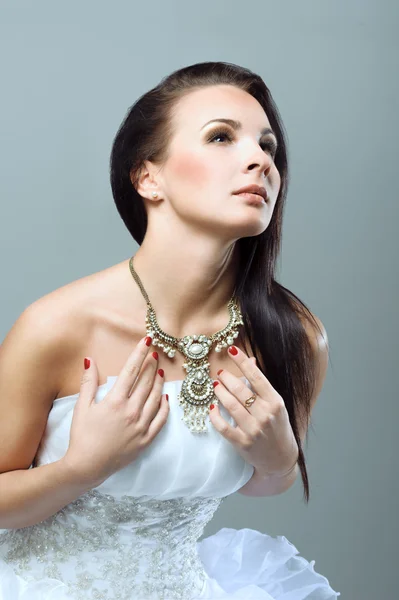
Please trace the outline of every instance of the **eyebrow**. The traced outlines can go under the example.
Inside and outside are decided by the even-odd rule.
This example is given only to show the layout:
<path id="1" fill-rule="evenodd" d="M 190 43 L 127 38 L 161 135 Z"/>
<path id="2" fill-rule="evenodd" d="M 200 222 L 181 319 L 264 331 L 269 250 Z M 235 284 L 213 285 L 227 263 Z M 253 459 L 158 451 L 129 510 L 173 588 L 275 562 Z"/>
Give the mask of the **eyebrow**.
<path id="1" fill-rule="evenodd" d="M 201 128 L 201 130 L 207 125 L 213 122 L 222 122 L 227 124 L 231 126 L 234 130 L 239 131 L 242 127 L 242 122 L 231 119 L 223 118 L 217 118 L 211 120 L 204 124 Z M 262 136 L 265 135 L 269 134 L 273 135 L 276 140 L 276 144 L 277 142 L 277 137 L 273 130 L 271 128 L 267 127 L 263 129 L 260 132 Z"/>

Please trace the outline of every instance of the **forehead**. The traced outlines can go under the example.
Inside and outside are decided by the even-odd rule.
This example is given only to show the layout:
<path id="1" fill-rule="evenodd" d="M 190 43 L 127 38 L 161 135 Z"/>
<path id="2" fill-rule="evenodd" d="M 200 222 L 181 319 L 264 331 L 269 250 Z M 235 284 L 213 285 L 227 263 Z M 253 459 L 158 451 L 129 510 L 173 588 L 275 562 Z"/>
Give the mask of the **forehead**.
<path id="1" fill-rule="evenodd" d="M 229 118 L 241 121 L 244 127 L 252 128 L 255 132 L 266 127 L 270 127 L 270 123 L 263 108 L 255 98 L 243 90 L 231 85 L 214 85 L 191 91 L 176 103 L 173 119 L 176 133 L 187 131 L 199 131 L 203 125 L 213 118 Z"/>

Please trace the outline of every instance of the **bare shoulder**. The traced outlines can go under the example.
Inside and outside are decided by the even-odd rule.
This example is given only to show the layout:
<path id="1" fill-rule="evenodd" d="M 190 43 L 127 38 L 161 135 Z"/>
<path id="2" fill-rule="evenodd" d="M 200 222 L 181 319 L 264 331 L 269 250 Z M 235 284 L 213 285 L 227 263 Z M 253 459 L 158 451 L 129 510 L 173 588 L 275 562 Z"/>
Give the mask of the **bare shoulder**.
<path id="1" fill-rule="evenodd" d="M 48 354 L 48 360 L 52 356 L 51 364 L 53 369 L 47 374 L 47 380 L 50 384 L 49 392 L 54 393 L 56 385 L 57 375 L 63 362 L 64 354 L 73 338 L 73 329 L 70 325 L 73 321 L 72 312 L 66 309 L 66 303 L 60 302 L 60 296 L 56 293 L 51 293 L 35 301 L 23 310 L 8 332 L 0 347 L 0 378 L 2 382 L 10 379 L 11 373 L 16 376 L 19 371 L 21 377 L 34 368 L 39 376 L 41 361 Z"/>
<path id="2" fill-rule="evenodd" d="M 25 386 L 32 384 L 35 390 L 40 390 L 47 402 L 51 403 L 51 398 L 56 396 L 69 358 L 78 348 L 82 337 L 90 326 L 84 307 L 85 291 L 76 281 L 43 296 L 26 307 L 13 324 L 0 346 L 0 384 L 3 389 L 7 381 L 7 387 L 14 381 L 24 381 Z"/>
<path id="3" fill-rule="evenodd" d="M 327 332 L 322 320 L 296 299 L 291 299 L 293 302 L 293 306 L 306 334 L 316 358 L 322 355 L 328 354 L 329 346 Z"/>
<path id="4" fill-rule="evenodd" d="M 310 343 L 314 359 L 314 386 L 310 402 L 310 412 L 312 411 L 320 394 L 324 384 L 328 368 L 329 354 L 329 345 L 326 328 L 320 318 L 311 312 L 311 318 L 300 317 Z M 310 420 L 310 414 L 309 419 L 305 424 L 302 419 L 300 427 L 300 437 L 304 442 Z"/>
<path id="5" fill-rule="evenodd" d="M 56 290 L 47 296 L 40 299 L 43 310 L 52 314 L 53 327 L 60 323 L 62 335 L 64 366 L 56 399 L 75 394 L 79 391 L 83 367 L 83 358 L 88 355 L 94 359 L 98 373 L 98 385 L 103 385 L 107 380 L 107 375 L 117 375 L 136 339 L 140 339 L 142 335 L 140 328 L 141 320 L 134 318 L 137 312 L 134 301 L 129 295 L 129 279 L 126 275 L 126 261 L 117 264 L 76 280 Z"/>
<path id="6" fill-rule="evenodd" d="M 19 316 L 7 334 L 0 347 L 0 449 L 0 472 L 29 468 L 36 453 L 47 422 L 48 415 L 62 379 L 69 336 L 68 319 L 62 319 L 58 304 L 48 297 L 30 304 Z"/>
<path id="7" fill-rule="evenodd" d="M 310 311 L 305 313 L 302 308 L 298 315 L 302 324 L 312 349 L 316 365 L 319 371 L 319 376 L 324 380 L 326 370 L 328 361 L 329 349 L 329 343 L 326 329 L 320 318 Z"/>
<path id="8" fill-rule="evenodd" d="M 92 329 L 101 319 L 104 310 L 108 309 L 112 302 L 113 297 L 117 296 L 115 290 L 118 280 L 118 269 L 121 263 L 77 279 L 45 295 L 30 305 L 25 311 L 41 323 L 42 330 L 46 329 L 50 334 L 54 331 L 59 341 L 64 340 L 66 351 L 70 348 L 75 349 L 90 333 Z"/>
<path id="9" fill-rule="evenodd" d="M 303 321 L 304 326 L 306 331 L 308 335 L 309 340 L 314 350 L 318 352 L 320 350 L 328 351 L 328 338 L 326 329 L 323 323 L 320 318 L 313 313 L 311 313 L 312 323 L 307 319 Z"/>
<path id="10" fill-rule="evenodd" d="M 94 306 L 94 283 L 95 279 L 91 276 L 87 276 L 60 287 L 40 298 L 27 307 L 21 317 L 28 326 L 31 332 L 46 342 L 57 345 L 59 356 L 66 359 L 70 351 L 75 351 L 90 326 L 90 306 Z"/>
<path id="11" fill-rule="evenodd" d="M 57 289 L 33 302 L 22 312 L 10 329 L 0 346 L 0 413 L 2 417 L 0 421 L 0 472 L 27 468 L 31 465 L 40 443 L 52 405 L 64 384 L 82 350 L 83 341 L 89 338 L 97 318 L 97 308 L 101 312 L 101 302 L 96 302 L 98 291 L 107 287 L 108 280 L 101 286 L 98 281 L 104 281 L 99 273 L 85 277 Z M 74 370 L 77 388 L 79 387 L 83 364 L 80 360 L 79 367 Z"/>
<path id="12" fill-rule="evenodd" d="M 101 313 L 101 290 L 108 288 L 105 270 L 76 280 L 52 291 L 27 306 L 14 323 L 0 346 L 0 377 L 2 381 L 9 380 L 11 373 L 16 374 L 18 368 L 12 368 L 12 361 L 22 369 L 25 363 L 25 373 L 29 372 L 27 363 L 29 360 L 38 377 L 44 364 L 48 362 L 49 369 L 46 374 L 47 392 L 56 396 L 61 386 L 64 376 L 68 371 L 69 364 L 82 347 L 83 341 L 89 338 L 94 325 L 99 319 L 98 313 Z"/>

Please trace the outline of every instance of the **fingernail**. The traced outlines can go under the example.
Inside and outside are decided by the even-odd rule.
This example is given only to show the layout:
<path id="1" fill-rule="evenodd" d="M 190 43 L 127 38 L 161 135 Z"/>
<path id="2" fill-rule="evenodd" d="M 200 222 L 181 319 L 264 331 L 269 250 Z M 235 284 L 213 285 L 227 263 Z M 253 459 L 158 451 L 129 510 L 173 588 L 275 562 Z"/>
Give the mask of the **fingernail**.
<path id="1" fill-rule="evenodd" d="M 211 404 L 209 407 L 210 410 L 213 410 L 215 406 L 213 405 L 215 404 Z"/>
<path id="2" fill-rule="evenodd" d="M 90 366 L 90 359 L 86 358 L 84 358 L 84 368 L 87 370 Z"/>
<path id="3" fill-rule="evenodd" d="M 233 355 L 237 355 L 238 353 L 238 349 L 234 346 L 232 346 L 228 348 L 228 351 Z"/>
<path id="4" fill-rule="evenodd" d="M 221 375 L 220 374 L 223 370 L 224 369 L 220 369 L 217 373 L 217 375 Z"/>
<path id="5" fill-rule="evenodd" d="M 164 377 L 164 371 L 161 367 L 159 370 L 158 368 L 158 374 L 162 377 Z"/>
<path id="6" fill-rule="evenodd" d="M 166 400 L 169 401 L 169 397 L 167 393 L 166 396 Z"/>
<path id="7" fill-rule="evenodd" d="M 145 340 L 146 345 L 149 346 L 150 346 L 152 342 L 152 338 L 150 336 L 146 336 L 144 342 Z"/>
<path id="8" fill-rule="evenodd" d="M 219 383 L 218 381 L 214 381 L 213 383 L 213 387 L 215 387 L 220 384 Z"/>
<path id="9" fill-rule="evenodd" d="M 158 358 L 158 354 L 155 350 L 153 353 L 152 351 L 152 356 L 155 357 L 153 358 L 157 360 Z"/>

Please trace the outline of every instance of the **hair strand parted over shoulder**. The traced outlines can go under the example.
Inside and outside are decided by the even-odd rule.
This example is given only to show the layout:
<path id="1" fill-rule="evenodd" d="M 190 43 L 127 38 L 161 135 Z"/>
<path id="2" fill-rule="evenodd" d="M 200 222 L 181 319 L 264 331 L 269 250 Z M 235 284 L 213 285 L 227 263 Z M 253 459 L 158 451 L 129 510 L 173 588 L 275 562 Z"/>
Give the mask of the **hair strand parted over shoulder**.
<path id="1" fill-rule="evenodd" d="M 300 421 L 310 422 L 310 401 L 315 385 L 315 356 L 303 323 L 304 318 L 323 335 L 310 310 L 295 294 L 277 282 L 275 276 L 277 260 L 281 250 L 282 220 L 289 179 L 286 134 L 278 109 L 268 88 L 261 77 L 248 69 L 227 62 L 202 62 L 182 68 L 163 78 L 158 85 L 140 97 L 129 109 L 115 136 L 110 157 L 110 177 L 113 196 L 118 211 L 128 230 L 140 246 L 147 230 L 147 215 L 143 200 L 136 190 L 136 184 L 141 168 L 146 160 L 161 165 L 167 160 L 170 142 L 172 138 L 172 119 L 177 102 L 185 95 L 199 88 L 216 85 L 232 85 L 244 90 L 255 98 L 263 108 L 276 135 L 278 144 L 275 162 L 281 178 L 280 190 L 269 226 L 259 235 L 237 240 L 239 266 L 235 292 L 243 315 L 245 335 L 257 360 L 268 380 L 284 400 L 299 451 L 298 463 L 303 481 L 305 501 L 309 501 L 309 483 L 304 455 L 298 427 Z"/>

